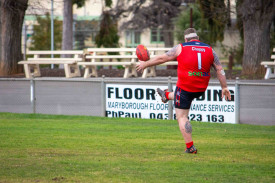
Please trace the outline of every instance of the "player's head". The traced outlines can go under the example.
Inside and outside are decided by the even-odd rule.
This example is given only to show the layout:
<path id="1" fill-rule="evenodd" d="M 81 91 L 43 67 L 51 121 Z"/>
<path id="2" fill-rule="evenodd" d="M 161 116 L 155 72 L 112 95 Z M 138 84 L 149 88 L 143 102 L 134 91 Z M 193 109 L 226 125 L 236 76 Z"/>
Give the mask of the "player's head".
<path id="1" fill-rule="evenodd" d="M 185 38 L 185 42 L 188 42 L 192 40 L 198 40 L 199 38 L 199 37 L 196 32 L 196 29 L 192 28 L 189 28 L 185 30 L 184 33 Z"/>

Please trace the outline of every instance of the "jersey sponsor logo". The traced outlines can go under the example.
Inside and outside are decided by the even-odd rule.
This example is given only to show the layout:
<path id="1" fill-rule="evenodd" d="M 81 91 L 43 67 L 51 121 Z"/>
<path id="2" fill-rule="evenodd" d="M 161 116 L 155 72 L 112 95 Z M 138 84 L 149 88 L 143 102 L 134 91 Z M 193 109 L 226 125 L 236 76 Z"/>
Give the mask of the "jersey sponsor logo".
<path id="1" fill-rule="evenodd" d="M 204 48 L 200 48 L 192 47 L 192 51 L 194 51 L 205 52 L 205 49 Z"/>
<path id="2" fill-rule="evenodd" d="M 208 72 L 195 72 L 189 71 L 188 74 L 188 76 L 199 76 L 206 77 L 210 76 L 210 73 Z"/>

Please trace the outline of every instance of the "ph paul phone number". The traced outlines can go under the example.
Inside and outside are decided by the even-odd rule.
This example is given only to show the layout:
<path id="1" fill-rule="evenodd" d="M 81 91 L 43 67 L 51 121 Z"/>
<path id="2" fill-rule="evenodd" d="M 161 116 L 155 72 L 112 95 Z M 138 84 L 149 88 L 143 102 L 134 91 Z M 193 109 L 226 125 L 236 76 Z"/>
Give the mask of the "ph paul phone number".
<path id="1" fill-rule="evenodd" d="M 217 122 L 222 123 L 226 120 L 225 119 L 224 115 L 213 115 L 197 114 L 189 114 L 189 120 L 194 121 Z M 168 119 L 168 113 L 150 113 L 149 115 L 150 119 Z M 173 117 L 173 119 L 176 119 L 176 114 L 174 114 Z"/>

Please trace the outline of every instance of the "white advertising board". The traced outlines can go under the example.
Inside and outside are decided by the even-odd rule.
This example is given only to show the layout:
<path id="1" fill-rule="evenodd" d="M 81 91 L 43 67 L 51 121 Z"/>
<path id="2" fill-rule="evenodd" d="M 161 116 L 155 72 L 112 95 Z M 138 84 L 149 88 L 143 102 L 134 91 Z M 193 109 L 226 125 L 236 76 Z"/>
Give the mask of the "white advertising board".
<path id="1" fill-rule="evenodd" d="M 227 87 L 230 91 L 231 95 L 231 101 L 227 101 L 223 98 L 224 99 L 221 99 L 222 93 L 221 87 L 217 86 L 208 86 L 208 87 L 204 94 L 200 98 L 196 99 L 194 99 L 191 105 L 189 113 L 189 119 L 195 121 L 215 122 L 226 123 L 235 123 L 235 91 L 235 87 Z"/>
<path id="2" fill-rule="evenodd" d="M 166 89 L 168 86 L 158 86 L 140 85 L 110 84 L 106 84 L 106 117 L 128 117 L 132 118 L 155 119 L 168 119 L 168 103 L 162 103 L 161 100 L 156 91 L 156 88 Z M 232 101 L 229 102 L 221 99 L 221 88 L 214 86 L 209 86 L 203 96 L 193 101 L 190 109 L 189 116 L 190 120 L 199 121 L 205 121 L 225 123 L 235 123 L 235 103 L 234 99 L 235 87 L 229 87 L 232 97 Z M 176 119 L 174 110 L 173 109 L 174 115 L 174 119 Z"/>
<path id="3" fill-rule="evenodd" d="M 164 89 L 168 86 L 158 86 L 136 85 L 124 85 L 110 84 L 106 84 L 106 117 L 130 117 L 134 118 L 155 119 L 153 118 L 162 119 L 168 119 L 168 103 L 162 103 L 161 100 L 156 91 L 157 87 Z"/>

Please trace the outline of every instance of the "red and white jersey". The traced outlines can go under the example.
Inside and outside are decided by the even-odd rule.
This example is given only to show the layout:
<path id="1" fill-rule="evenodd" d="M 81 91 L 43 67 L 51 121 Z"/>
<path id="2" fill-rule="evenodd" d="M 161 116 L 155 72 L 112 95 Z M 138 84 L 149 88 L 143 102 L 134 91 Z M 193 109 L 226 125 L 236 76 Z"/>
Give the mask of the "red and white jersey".
<path id="1" fill-rule="evenodd" d="M 179 54 L 177 58 L 178 64 L 178 77 L 177 86 L 186 91 L 191 92 L 204 92 L 206 89 L 208 85 L 210 78 L 210 69 L 213 63 L 214 59 L 212 48 L 208 45 L 197 40 L 194 40 L 189 42 L 183 43 L 181 44 L 182 50 L 180 54 Z"/>

